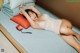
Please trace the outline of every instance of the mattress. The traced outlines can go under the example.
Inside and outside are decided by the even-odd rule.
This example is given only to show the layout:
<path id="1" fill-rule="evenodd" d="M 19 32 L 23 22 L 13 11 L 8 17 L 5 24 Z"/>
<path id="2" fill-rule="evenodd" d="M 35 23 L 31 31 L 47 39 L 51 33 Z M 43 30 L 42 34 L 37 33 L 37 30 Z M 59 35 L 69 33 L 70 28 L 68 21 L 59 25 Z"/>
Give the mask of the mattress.
<path id="1" fill-rule="evenodd" d="M 29 52 L 27 53 L 77 53 L 77 51 L 65 42 L 60 36 L 61 35 L 57 35 L 56 33 L 50 31 L 44 30 L 39 30 L 31 28 L 31 27 L 27 29 L 23 29 L 23 31 L 33 32 L 31 33 L 33 34 L 21 33 L 20 31 L 16 30 L 16 28 L 17 24 L 10 20 L 10 17 L 9 17 L 3 13 L 1 11 L 0 14 L 0 22 L 2 25 L 11 35 L 18 43 L 20 43 L 23 48 Z M 42 13 L 44 13 L 48 14 L 53 18 L 58 19 L 58 17 L 52 14 L 48 11 L 37 5 L 36 4 L 36 8 Z M 78 28 L 73 27 L 73 31 L 74 30 L 79 33 L 80 33 L 80 30 L 76 29 Z"/>

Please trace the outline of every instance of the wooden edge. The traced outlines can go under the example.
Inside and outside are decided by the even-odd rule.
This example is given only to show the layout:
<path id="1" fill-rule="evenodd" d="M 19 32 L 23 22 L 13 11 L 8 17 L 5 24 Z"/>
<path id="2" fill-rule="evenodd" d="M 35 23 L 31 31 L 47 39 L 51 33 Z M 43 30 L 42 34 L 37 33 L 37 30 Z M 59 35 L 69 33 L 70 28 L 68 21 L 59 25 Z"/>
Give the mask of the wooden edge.
<path id="1" fill-rule="evenodd" d="M 19 52 L 20 53 L 28 53 L 16 40 L 8 33 L 4 27 L 0 24 L 0 30 L 5 36 L 12 44 Z"/>

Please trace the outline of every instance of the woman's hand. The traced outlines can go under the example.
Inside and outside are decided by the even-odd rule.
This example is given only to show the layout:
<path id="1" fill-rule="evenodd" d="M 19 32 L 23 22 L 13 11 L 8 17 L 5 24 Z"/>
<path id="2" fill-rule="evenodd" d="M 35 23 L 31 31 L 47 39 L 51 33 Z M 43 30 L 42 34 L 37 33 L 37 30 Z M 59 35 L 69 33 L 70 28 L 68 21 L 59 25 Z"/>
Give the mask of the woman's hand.
<path id="1" fill-rule="evenodd" d="M 20 12 L 20 14 L 22 14 L 21 9 L 23 9 L 23 8 L 26 4 L 27 3 L 22 3 L 24 4 L 21 4 L 19 8 Z"/>
<path id="2" fill-rule="evenodd" d="M 20 8 L 22 8 L 27 4 L 25 3 L 24 3 L 20 5 Z"/>

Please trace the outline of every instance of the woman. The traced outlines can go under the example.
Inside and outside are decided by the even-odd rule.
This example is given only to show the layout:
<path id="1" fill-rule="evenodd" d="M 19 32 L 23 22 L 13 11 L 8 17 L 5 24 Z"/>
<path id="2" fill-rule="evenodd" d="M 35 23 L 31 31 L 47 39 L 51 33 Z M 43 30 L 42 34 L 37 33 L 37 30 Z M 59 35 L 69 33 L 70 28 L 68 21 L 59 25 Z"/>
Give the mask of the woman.
<path id="1" fill-rule="evenodd" d="M 80 53 L 80 44 L 74 39 L 73 35 L 77 37 L 79 41 L 80 39 L 80 35 L 72 30 L 72 25 L 68 20 L 64 19 L 55 19 L 49 18 L 51 17 L 46 14 L 41 14 L 35 7 L 31 6 L 30 5 L 26 11 L 23 9 L 24 4 L 23 3 L 20 7 L 20 13 L 24 15 L 30 23 L 32 28 L 38 29 L 42 29 L 49 30 L 61 35 L 62 38 L 70 45 L 75 48 L 78 52 L 79 53 Z"/>

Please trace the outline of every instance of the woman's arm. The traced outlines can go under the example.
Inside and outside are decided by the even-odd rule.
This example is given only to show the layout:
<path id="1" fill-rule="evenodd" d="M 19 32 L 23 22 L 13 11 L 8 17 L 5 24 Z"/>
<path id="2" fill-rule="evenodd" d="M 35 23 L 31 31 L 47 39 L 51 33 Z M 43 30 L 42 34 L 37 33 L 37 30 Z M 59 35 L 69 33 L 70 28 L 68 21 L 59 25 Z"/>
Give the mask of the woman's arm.
<path id="1" fill-rule="evenodd" d="M 32 20 L 28 14 L 26 13 L 24 9 L 20 7 L 20 11 L 27 19 L 30 23 L 33 28 L 40 29 L 40 27 L 36 22 Z"/>
<path id="2" fill-rule="evenodd" d="M 28 9 L 31 9 L 38 14 L 39 17 L 41 14 L 34 6 L 29 6 Z"/>

